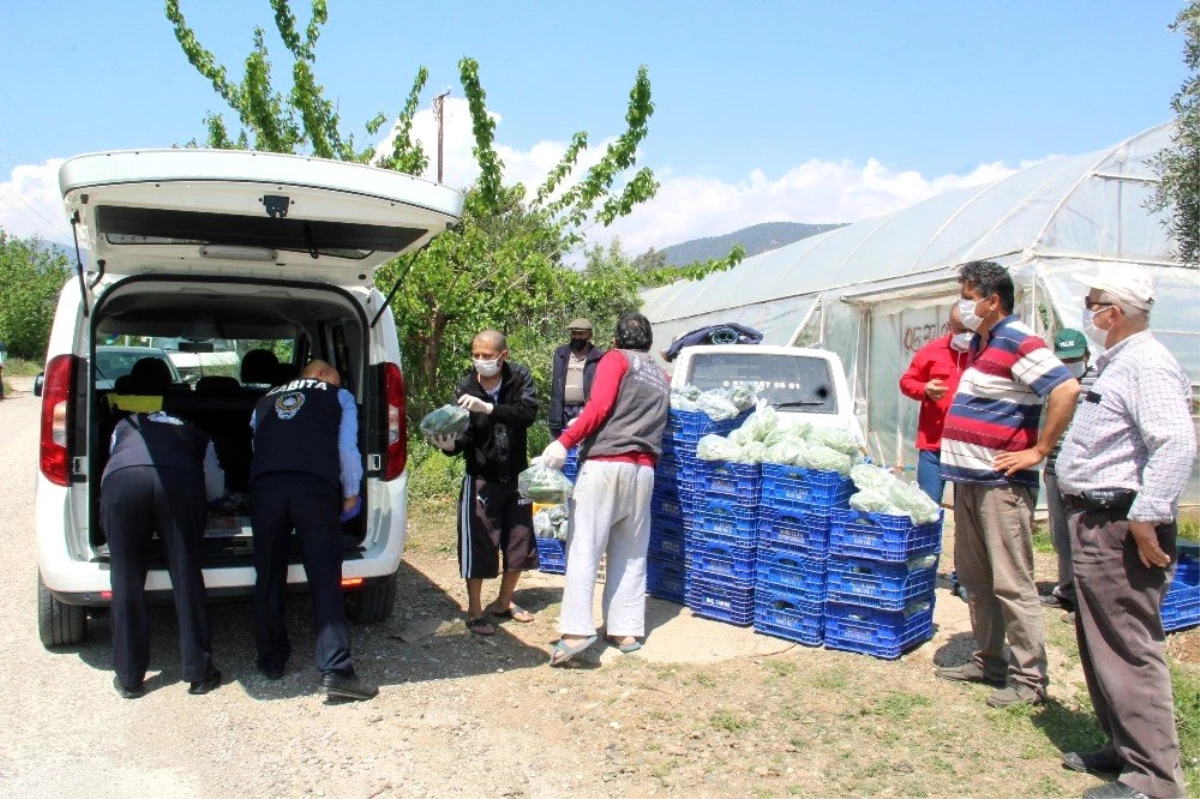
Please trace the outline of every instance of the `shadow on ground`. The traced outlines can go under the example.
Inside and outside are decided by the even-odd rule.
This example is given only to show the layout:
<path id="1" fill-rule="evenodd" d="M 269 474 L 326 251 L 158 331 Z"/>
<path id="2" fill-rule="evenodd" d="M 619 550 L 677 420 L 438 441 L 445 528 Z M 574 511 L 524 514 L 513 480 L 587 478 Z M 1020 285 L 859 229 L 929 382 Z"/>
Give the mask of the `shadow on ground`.
<path id="1" fill-rule="evenodd" d="M 459 603 L 418 569 L 403 561 L 397 574 L 397 599 L 392 619 L 374 625 L 351 625 L 353 660 L 361 678 L 381 686 L 467 677 L 483 674 L 545 666 L 548 656 L 542 648 L 528 645 L 506 629 L 517 623 L 508 621 L 498 625 L 494 636 L 478 636 L 467 631 Z M 209 604 L 214 663 L 224 673 L 227 684 L 237 685 L 253 698 L 269 701 L 313 694 L 319 676 L 312 658 L 316 637 L 308 594 L 289 594 L 286 617 L 293 653 L 283 680 L 269 681 L 256 671 L 252 609 L 249 601 Z M 172 604 L 151 607 L 151 658 L 146 687 L 148 692 L 177 685 L 173 690 L 184 690 L 179 663 L 178 629 Z M 88 640 L 79 646 L 54 650 L 64 655 L 73 655 L 96 670 L 108 671 L 112 669 L 111 624 L 107 613 L 99 613 L 88 621 Z M 516 591 L 516 603 L 536 613 L 559 599 L 560 589 L 535 587 Z M 400 636 L 408 626 L 420 622 L 431 627 L 433 621 L 439 622 L 434 632 L 407 643 Z"/>

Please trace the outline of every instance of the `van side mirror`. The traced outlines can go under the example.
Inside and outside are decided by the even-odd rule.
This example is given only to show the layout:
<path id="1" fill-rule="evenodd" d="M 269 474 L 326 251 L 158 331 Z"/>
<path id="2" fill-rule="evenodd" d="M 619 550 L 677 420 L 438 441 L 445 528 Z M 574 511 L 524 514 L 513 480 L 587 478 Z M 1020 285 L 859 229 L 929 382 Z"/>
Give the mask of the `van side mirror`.
<path id="1" fill-rule="evenodd" d="M 40 397 L 42 396 L 44 380 L 44 372 L 37 375 L 34 382 L 33 391 L 34 396 Z"/>

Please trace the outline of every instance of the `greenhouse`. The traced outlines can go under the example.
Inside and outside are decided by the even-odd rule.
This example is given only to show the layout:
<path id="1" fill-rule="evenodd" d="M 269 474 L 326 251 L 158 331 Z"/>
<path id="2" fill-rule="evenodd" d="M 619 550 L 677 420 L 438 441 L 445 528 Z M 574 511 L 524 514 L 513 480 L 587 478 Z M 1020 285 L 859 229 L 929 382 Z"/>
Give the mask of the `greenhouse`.
<path id="1" fill-rule="evenodd" d="M 1149 160 L 1170 143 L 1171 125 L 1165 123 L 1101 151 L 1039 162 L 994 183 L 942 194 L 892 214 L 863 221 L 746 259 L 740 266 L 695 282 L 681 282 L 643 292 L 643 311 L 654 325 L 656 348 L 665 348 L 678 334 L 708 325 L 735 322 L 761 330 L 765 344 L 823 347 L 841 356 L 855 399 L 855 410 L 874 454 L 889 463 L 915 466 L 914 440 L 919 406 L 899 394 L 897 382 L 917 348 L 943 333 L 950 305 L 958 298 L 957 268 L 970 260 L 989 259 L 1005 265 L 1015 278 L 1017 313 L 1048 340 L 1059 327 L 1080 328 L 1085 288 L 1071 276 L 1107 264 L 1138 264 L 1153 271 L 1157 300 L 1151 319 L 1152 332 L 1171 349 L 1191 378 L 1194 401 L 1200 391 L 1200 270 L 1185 267 L 1173 256 L 1173 244 L 1160 218 L 1145 209 L 1156 181 Z M 1200 504 L 1200 481 L 1196 472 L 1183 503 Z"/>

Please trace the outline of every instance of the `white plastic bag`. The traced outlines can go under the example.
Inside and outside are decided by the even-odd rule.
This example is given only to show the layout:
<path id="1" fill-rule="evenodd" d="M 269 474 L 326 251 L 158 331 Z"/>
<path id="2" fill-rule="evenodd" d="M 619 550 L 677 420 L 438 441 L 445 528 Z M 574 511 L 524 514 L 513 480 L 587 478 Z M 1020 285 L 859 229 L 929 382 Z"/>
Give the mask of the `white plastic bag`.
<path id="1" fill-rule="evenodd" d="M 737 444 L 722 436 L 711 434 L 702 437 L 698 442 L 696 455 L 700 459 L 714 461 L 725 461 L 736 460 L 741 450 Z"/>

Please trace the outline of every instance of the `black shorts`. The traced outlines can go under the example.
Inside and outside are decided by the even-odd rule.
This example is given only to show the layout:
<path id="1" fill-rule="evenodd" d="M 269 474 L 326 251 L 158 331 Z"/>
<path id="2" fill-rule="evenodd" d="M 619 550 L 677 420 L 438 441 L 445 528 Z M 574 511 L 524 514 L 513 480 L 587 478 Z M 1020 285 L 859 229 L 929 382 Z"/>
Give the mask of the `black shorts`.
<path id="1" fill-rule="evenodd" d="M 516 482 L 494 482 L 467 475 L 460 495 L 458 529 L 458 553 L 461 576 L 468 579 L 488 579 L 498 577 L 502 552 L 505 572 L 536 569 L 539 564 L 532 519 L 532 501 L 519 496 Z"/>

